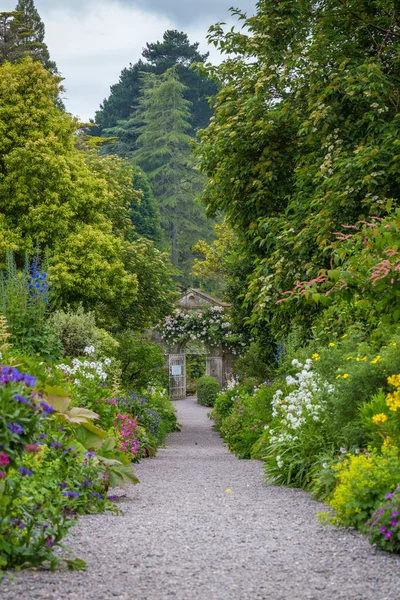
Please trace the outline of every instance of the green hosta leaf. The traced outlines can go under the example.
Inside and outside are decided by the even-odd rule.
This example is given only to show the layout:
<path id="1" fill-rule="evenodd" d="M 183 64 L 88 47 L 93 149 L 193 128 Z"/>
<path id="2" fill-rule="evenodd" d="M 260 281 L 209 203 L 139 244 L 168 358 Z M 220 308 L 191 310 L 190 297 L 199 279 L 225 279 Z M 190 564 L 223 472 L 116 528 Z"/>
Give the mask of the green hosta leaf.
<path id="1" fill-rule="evenodd" d="M 93 424 L 89 422 L 85 422 L 78 427 L 75 431 L 75 436 L 78 442 L 80 442 L 87 450 L 96 449 L 100 448 L 104 442 L 104 440 L 107 436 L 107 433 L 93 425 Z"/>
<path id="2" fill-rule="evenodd" d="M 139 482 L 138 478 L 134 474 L 131 466 L 119 465 L 110 465 L 107 470 L 109 474 L 109 482 L 111 487 L 118 487 L 126 488 L 130 484 L 138 484 Z"/>

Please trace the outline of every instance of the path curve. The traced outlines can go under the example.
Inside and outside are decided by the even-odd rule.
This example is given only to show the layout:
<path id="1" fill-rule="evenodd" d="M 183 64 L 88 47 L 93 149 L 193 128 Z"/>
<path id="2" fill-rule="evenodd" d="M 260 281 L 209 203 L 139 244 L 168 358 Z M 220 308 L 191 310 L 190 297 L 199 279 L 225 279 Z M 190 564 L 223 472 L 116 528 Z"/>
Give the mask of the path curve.
<path id="1" fill-rule="evenodd" d="M 89 564 L 87 572 L 27 572 L 19 574 L 15 583 L 6 581 L 0 588 L 2 600 L 109 600 L 114 598 L 132 600 L 400 600 L 400 558 L 375 551 L 358 532 L 322 526 L 314 515 L 324 507 L 302 491 L 269 486 L 263 484 L 261 462 L 238 460 L 228 452 L 207 418 L 207 411 L 191 398 L 176 403 L 183 429 L 169 438 L 168 447 L 160 451 L 155 459 L 142 462 L 135 470 L 142 484 L 130 488 L 121 506 L 124 516 L 94 515 L 81 518 L 70 547 Z"/>

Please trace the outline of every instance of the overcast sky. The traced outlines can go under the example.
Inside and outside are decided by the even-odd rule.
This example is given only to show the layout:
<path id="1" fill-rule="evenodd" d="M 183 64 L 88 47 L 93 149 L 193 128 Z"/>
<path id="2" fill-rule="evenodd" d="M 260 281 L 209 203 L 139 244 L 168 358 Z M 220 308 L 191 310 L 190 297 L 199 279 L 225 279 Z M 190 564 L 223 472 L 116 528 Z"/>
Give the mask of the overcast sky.
<path id="1" fill-rule="evenodd" d="M 117 82 L 122 69 L 140 58 L 142 50 L 146 43 L 161 40 L 166 29 L 178 29 L 187 33 L 191 42 L 200 42 L 201 51 L 210 51 L 210 60 L 218 62 L 218 54 L 207 46 L 206 37 L 208 27 L 218 21 L 225 21 L 230 25 L 234 23 L 230 16 L 229 9 L 232 5 L 252 14 L 257 0 L 36 0 L 35 5 L 46 27 L 46 41 L 52 59 L 56 61 L 58 68 L 65 79 L 64 84 L 66 88 L 65 103 L 69 111 L 86 121 L 93 117 L 103 99 L 108 96 L 110 86 Z M 13 10 L 18 0 L 0 0 L 0 10 Z"/>

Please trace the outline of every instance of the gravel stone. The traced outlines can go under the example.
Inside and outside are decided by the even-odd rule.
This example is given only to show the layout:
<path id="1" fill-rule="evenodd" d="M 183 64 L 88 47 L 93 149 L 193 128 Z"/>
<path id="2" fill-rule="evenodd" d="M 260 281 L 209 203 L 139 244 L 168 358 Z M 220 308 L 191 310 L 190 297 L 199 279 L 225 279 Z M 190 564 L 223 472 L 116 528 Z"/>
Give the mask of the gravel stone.
<path id="1" fill-rule="evenodd" d="M 327 508 L 300 490 L 266 485 L 263 480 L 262 464 L 258 461 L 237 460 L 226 448 L 207 417 L 207 409 L 197 404 L 193 397 L 176 403 L 183 430 L 170 436 L 167 448 L 160 450 L 154 459 L 143 462 L 134 469 L 141 482 L 139 486 L 131 486 L 119 502 L 124 515 L 93 515 L 82 517 L 67 542 L 77 556 L 84 558 L 88 564 L 87 571 L 70 573 L 62 569 L 52 573 L 44 571 L 28 571 L 15 574 L 15 581 L 6 579 L 0 587 L 1 600 L 107 600 L 111 598 L 149 600 L 400 600 L 400 558 L 374 549 L 357 531 L 320 525 L 315 515 Z"/>

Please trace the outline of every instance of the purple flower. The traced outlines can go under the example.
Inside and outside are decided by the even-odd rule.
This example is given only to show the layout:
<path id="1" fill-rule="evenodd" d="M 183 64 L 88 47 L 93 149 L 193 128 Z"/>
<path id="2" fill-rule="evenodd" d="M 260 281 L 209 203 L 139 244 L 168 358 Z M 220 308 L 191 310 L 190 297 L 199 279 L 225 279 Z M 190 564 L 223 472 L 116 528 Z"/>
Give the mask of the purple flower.
<path id="1" fill-rule="evenodd" d="M 392 535 L 392 531 L 387 531 L 387 533 L 385 535 L 385 539 L 389 539 Z"/>
<path id="2" fill-rule="evenodd" d="M 34 472 L 25 467 L 18 467 L 18 470 L 22 476 L 32 476 Z"/>
<path id="3" fill-rule="evenodd" d="M 65 448 L 64 452 L 70 452 L 75 450 L 75 448 L 76 447 L 73 446 Z"/>
<path id="4" fill-rule="evenodd" d="M 65 428 L 61 427 L 58 427 L 57 430 L 60 431 L 65 431 Z"/>
<path id="5" fill-rule="evenodd" d="M 17 519 L 10 519 L 9 522 L 10 524 L 16 526 L 14 527 L 18 527 L 18 529 L 22 530 L 26 527 L 25 526 L 21 520 Z"/>
<path id="6" fill-rule="evenodd" d="M 99 493 L 95 492 L 94 491 L 91 495 L 91 496 L 96 498 L 100 500 L 102 500 L 103 499 L 101 495 Z"/>
<path id="7" fill-rule="evenodd" d="M 16 422 L 11 422 L 13 423 L 8 423 L 7 426 L 11 432 L 20 435 L 24 433 L 24 429 L 23 428 L 20 424 Z"/>
<path id="8" fill-rule="evenodd" d="M 398 525 L 398 521 L 394 521 L 396 520 L 392 521 L 391 520 L 390 524 L 395 527 Z"/>
<path id="9" fill-rule="evenodd" d="M 54 413 L 54 407 L 45 402 L 42 402 L 41 401 L 40 406 L 42 409 L 42 411 L 45 415 L 49 415 Z"/>
<path id="10" fill-rule="evenodd" d="M 89 452 L 85 452 L 84 456 L 89 459 L 92 458 L 96 457 L 96 453 L 92 451 L 87 451 Z"/>
<path id="11" fill-rule="evenodd" d="M 26 386 L 31 387 L 35 387 L 36 385 L 37 379 L 33 376 L 25 374 L 23 380 Z"/>
<path id="12" fill-rule="evenodd" d="M 394 495 L 393 491 L 392 493 L 387 494 L 385 497 L 385 499 L 391 499 Z"/>
<path id="13" fill-rule="evenodd" d="M 38 437 L 38 439 L 44 439 L 49 436 L 48 435 L 47 433 L 46 433 L 42 433 L 44 434 L 40 434 L 36 437 Z"/>
<path id="14" fill-rule="evenodd" d="M 88 487 L 92 485 L 93 483 L 94 482 L 90 481 L 87 480 L 83 482 L 80 484 L 84 487 Z"/>
<path id="15" fill-rule="evenodd" d="M 380 534 L 381 534 L 385 533 L 386 529 L 385 525 L 384 527 L 383 525 L 380 530 Z"/>
<path id="16" fill-rule="evenodd" d="M 106 498 L 111 501 L 114 502 L 118 500 L 118 496 L 114 495 L 110 495 Z"/>
<path id="17" fill-rule="evenodd" d="M 27 404 L 25 405 L 29 404 L 29 400 L 25 397 L 17 394 L 13 396 L 13 399 L 20 403 Z"/>
<path id="18" fill-rule="evenodd" d="M 395 517 L 399 515 L 399 512 L 396 510 L 392 512 L 391 515 L 393 517 Z"/>
<path id="19" fill-rule="evenodd" d="M 66 491 L 62 493 L 64 494 L 63 495 L 70 498 L 75 498 L 79 497 L 79 494 L 76 492 L 70 491 Z"/>
<path id="20" fill-rule="evenodd" d="M 61 448 L 62 446 L 62 444 L 58 442 L 52 441 L 50 443 L 51 448 L 52 447 L 57 448 Z"/>
<path id="21" fill-rule="evenodd" d="M 65 489 L 67 487 L 67 483 L 63 482 L 61 483 L 59 483 L 56 485 L 62 489 Z"/>
<path id="22" fill-rule="evenodd" d="M 55 542 L 51 536 L 48 536 L 45 540 L 45 545 L 50 548 L 54 546 L 55 544 Z"/>

